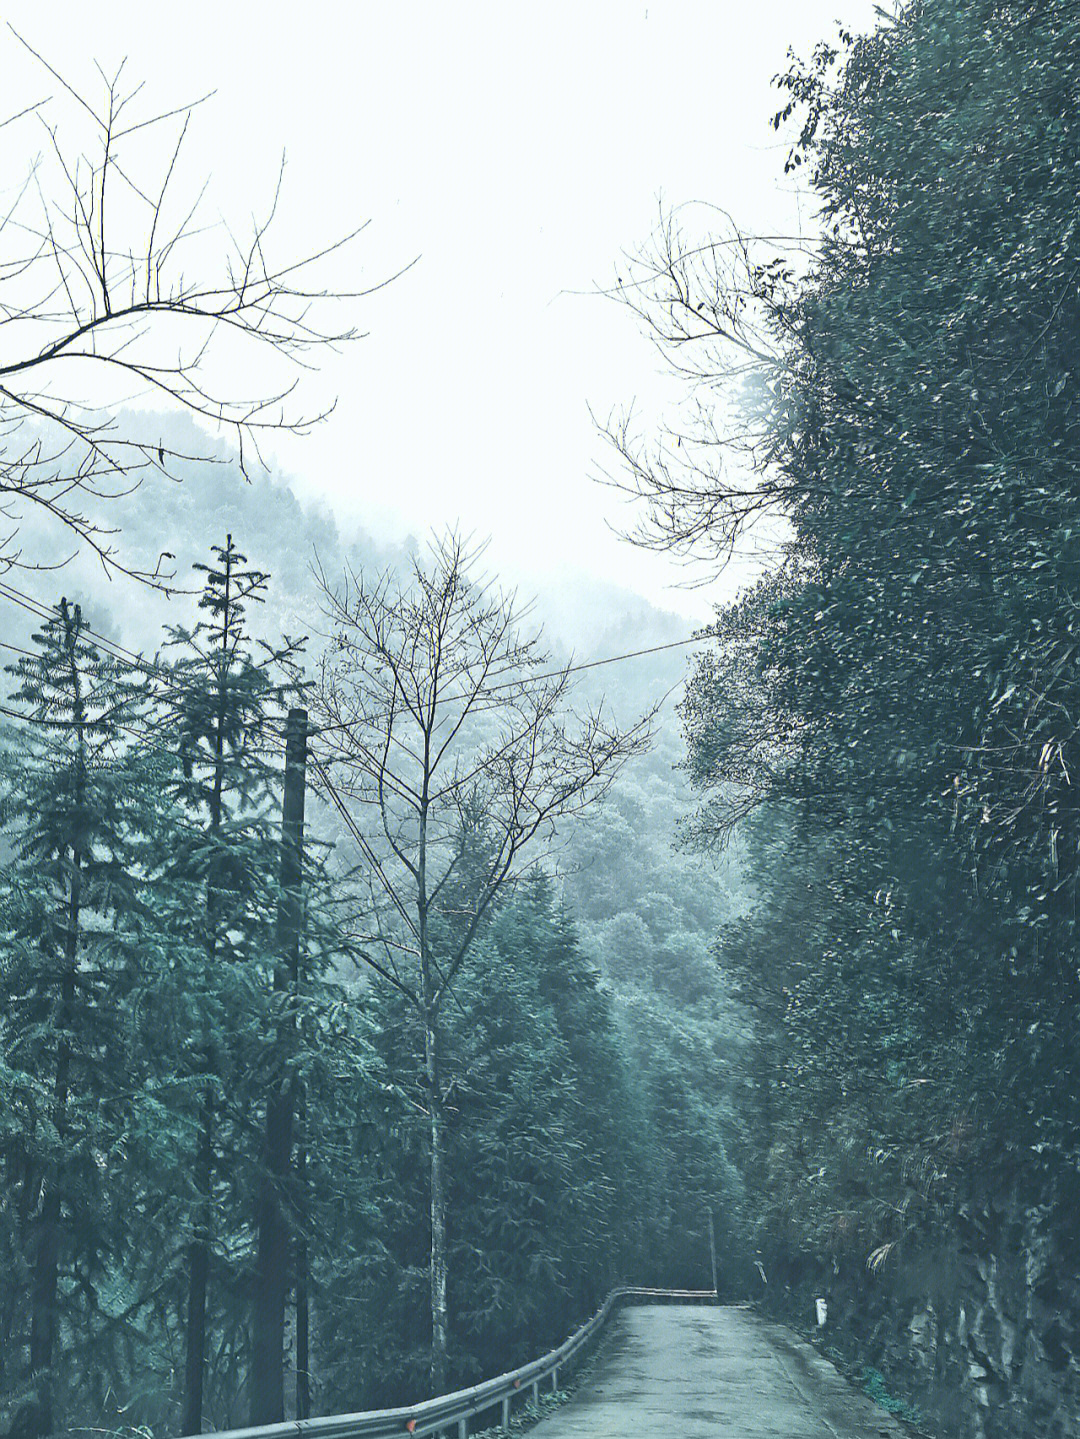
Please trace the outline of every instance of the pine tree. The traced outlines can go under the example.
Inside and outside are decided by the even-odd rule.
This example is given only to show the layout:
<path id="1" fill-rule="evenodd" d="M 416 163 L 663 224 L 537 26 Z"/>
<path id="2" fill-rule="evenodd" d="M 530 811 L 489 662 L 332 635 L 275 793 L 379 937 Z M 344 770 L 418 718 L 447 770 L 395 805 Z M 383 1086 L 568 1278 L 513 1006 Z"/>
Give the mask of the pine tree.
<path id="1" fill-rule="evenodd" d="M 12 853 L 2 887 L 3 976 L 9 1000 L 0 1030 L 0 1066 L 9 1104 L 0 1141 L 9 1200 L 10 1292 L 23 1294 L 20 1309 L 29 1316 L 28 1351 L 28 1378 L 15 1428 L 30 1435 L 51 1432 L 66 1382 L 57 1365 L 61 1322 L 70 1327 L 74 1348 L 87 1345 L 95 1286 L 105 1282 L 112 1254 L 124 1248 L 109 1187 L 109 1166 L 133 1124 L 132 1078 L 139 1044 L 126 1025 L 138 991 L 153 982 L 136 941 L 138 917 L 145 905 L 146 850 L 160 818 L 161 766 L 134 728 L 146 707 L 145 689 L 89 640 L 80 607 L 64 600 L 34 639 L 38 651 L 10 668 L 17 685 L 12 700 L 27 716 L 8 753 L 0 814 Z"/>
<path id="2" fill-rule="evenodd" d="M 164 866 L 168 876 L 198 880 L 205 894 L 200 910 L 177 918 L 187 937 L 197 937 L 203 956 L 201 974 L 192 978 L 200 989 L 201 1029 L 192 1063 L 200 1088 L 194 1161 L 194 1215 L 188 1248 L 183 1433 L 201 1432 L 208 1333 L 208 1290 L 215 1239 L 213 1225 L 219 1184 L 236 1185 L 259 1168 L 259 1160 L 242 1159 L 240 1137 L 249 1125 L 242 1106 L 257 1101 L 244 1081 L 257 1066 L 266 1019 L 266 980 L 276 952 L 277 878 L 280 861 L 273 820 L 278 784 L 282 704 L 296 690 L 299 643 L 286 639 L 280 647 L 257 646 L 248 629 L 247 608 L 262 601 L 268 575 L 249 567 L 229 535 L 224 545 L 213 547 L 214 563 L 196 566 L 206 577 L 198 607 L 204 615 L 190 632 L 179 627 L 171 632 L 167 710 L 181 767 L 175 795 L 188 814 L 188 825 Z M 228 1206 L 241 1216 L 248 1198 L 241 1191 Z M 232 1148 L 227 1165 L 218 1166 L 218 1154 L 226 1144 Z M 266 1381 L 256 1373 L 252 1389 Z"/>

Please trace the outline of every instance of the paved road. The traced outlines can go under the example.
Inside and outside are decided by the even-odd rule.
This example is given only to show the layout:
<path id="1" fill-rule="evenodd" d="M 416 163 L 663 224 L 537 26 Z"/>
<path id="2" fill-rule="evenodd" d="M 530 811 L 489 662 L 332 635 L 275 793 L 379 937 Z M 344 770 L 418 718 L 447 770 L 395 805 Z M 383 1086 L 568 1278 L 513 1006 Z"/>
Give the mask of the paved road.
<path id="1" fill-rule="evenodd" d="M 876 1439 L 905 1432 L 878 1406 L 848 1385 L 832 1365 L 787 1330 L 767 1323 L 746 1308 L 685 1305 L 625 1307 L 611 1320 L 593 1376 L 568 1403 L 531 1430 L 529 1439 L 706 1439 L 767 1439 Z"/>

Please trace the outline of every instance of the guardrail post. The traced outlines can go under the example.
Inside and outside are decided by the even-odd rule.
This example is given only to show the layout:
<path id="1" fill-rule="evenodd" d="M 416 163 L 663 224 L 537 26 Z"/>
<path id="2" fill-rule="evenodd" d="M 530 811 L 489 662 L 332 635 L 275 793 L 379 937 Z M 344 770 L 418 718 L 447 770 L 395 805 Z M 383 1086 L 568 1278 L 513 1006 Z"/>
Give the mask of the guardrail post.
<path id="1" fill-rule="evenodd" d="M 508 1395 L 501 1400 L 502 1416 L 501 1422 L 504 1429 L 509 1428 L 510 1412 L 510 1400 Z"/>
<path id="2" fill-rule="evenodd" d="M 539 1407 L 539 1379 L 532 1381 L 532 1401 L 534 1406 L 538 1411 Z"/>
<path id="3" fill-rule="evenodd" d="M 558 1368 L 556 1365 L 552 1371 L 551 1380 L 552 1378 L 552 1392 L 558 1392 Z"/>
<path id="4" fill-rule="evenodd" d="M 457 1426 L 458 1439 L 467 1439 L 468 1431 L 468 1425 L 467 1418 L 463 1418 L 459 1419 Z"/>

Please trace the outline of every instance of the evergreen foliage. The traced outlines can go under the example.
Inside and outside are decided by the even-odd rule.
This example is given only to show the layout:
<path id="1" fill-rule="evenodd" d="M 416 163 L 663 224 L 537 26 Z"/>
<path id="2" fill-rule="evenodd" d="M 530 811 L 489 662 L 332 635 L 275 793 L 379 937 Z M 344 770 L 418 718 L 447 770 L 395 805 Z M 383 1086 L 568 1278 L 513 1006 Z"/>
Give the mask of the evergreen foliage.
<path id="1" fill-rule="evenodd" d="M 973 1246 L 994 1244 L 994 1262 L 1027 1274 L 1026 1289 L 994 1323 L 1015 1325 L 1027 1362 L 1038 1362 L 1047 1269 L 1071 1262 L 1078 1147 L 1077 774 L 1076 441 L 1080 399 L 1074 353 L 1080 301 L 1076 261 L 1080 16 L 1068 0 L 913 0 L 861 38 L 844 34 L 780 78 L 785 104 L 775 123 L 796 125 L 788 168 L 801 170 L 819 204 L 823 233 L 811 256 L 773 255 L 746 239 L 729 266 L 726 235 L 692 248 L 670 227 L 635 299 L 686 372 L 715 385 L 721 414 L 739 381 L 749 479 L 704 464 L 702 431 L 690 481 L 639 455 L 631 483 L 654 505 L 654 542 L 720 553 L 766 514 L 789 526 L 783 568 L 719 619 L 719 645 L 699 662 L 684 705 L 690 772 L 703 797 L 693 835 L 706 848 L 739 833 L 755 903 L 721 929 L 717 957 L 734 981 L 751 1033 L 740 1158 L 755 1217 L 750 1243 L 778 1290 L 805 1296 L 835 1285 L 879 1316 L 893 1275 L 895 1317 L 863 1320 L 862 1342 L 878 1344 L 915 1294 L 955 1339 L 928 1383 L 972 1391 L 960 1273 Z M 1011 1347 L 983 1334 L 970 1341 L 1010 1401 L 1008 1432 L 1036 1432 L 1035 1380 L 1016 1387 Z M 999 1237 L 995 1214 L 1017 1218 Z"/>
<path id="2" fill-rule="evenodd" d="M 14 702 L 27 717 L 5 750 L 1 813 L 13 846 L 0 891 L 0 963 L 7 996 L 0 1040 L 4 1094 L 2 1213 L 6 1254 L 4 1376 L 15 1431 L 49 1433 L 81 1363 L 123 1344 L 131 1306 L 119 1273 L 140 1237 L 137 1210 L 129 1212 L 104 1176 L 112 1164 L 120 1174 L 147 1118 L 143 1105 L 150 1041 L 135 1018 L 159 978 L 160 952 L 141 943 L 149 907 L 150 853 L 165 824 L 165 761 L 131 743 L 131 728 L 147 710 L 146 686 L 132 681 L 88 639 L 80 608 L 62 600 L 55 615 L 35 637 L 36 651 L 13 666 Z M 26 1367 L 10 1364 L 25 1343 L 29 1355 Z"/>

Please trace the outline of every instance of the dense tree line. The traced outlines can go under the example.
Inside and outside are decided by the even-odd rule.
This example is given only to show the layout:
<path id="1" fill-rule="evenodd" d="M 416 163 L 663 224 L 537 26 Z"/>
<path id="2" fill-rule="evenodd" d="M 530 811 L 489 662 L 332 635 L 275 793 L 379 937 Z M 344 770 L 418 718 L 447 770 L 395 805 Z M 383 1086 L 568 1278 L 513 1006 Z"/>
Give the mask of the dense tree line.
<path id="1" fill-rule="evenodd" d="M 748 528 L 786 536 L 782 569 L 721 618 L 720 643 L 699 665 L 684 706 L 691 774 L 704 796 L 695 833 L 704 845 L 741 833 L 756 903 L 722 931 L 718 951 L 753 1028 L 741 1163 L 755 1219 L 749 1238 L 774 1301 L 786 1293 L 809 1323 L 811 1296 L 829 1291 L 844 1344 L 954 1434 L 1067 1433 L 1076 1422 L 1076 1225 L 1078 1137 L 1077 782 L 1078 745 L 1076 539 L 1080 529 L 1076 469 L 1080 392 L 1076 364 L 1080 15 L 1060 0 L 913 0 L 864 37 L 844 36 L 780 78 L 786 104 L 775 123 L 796 126 L 788 168 L 805 176 L 820 208 L 821 240 L 812 249 L 779 251 L 727 232 L 692 244 L 672 225 L 640 263 L 632 299 L 687 373 L 715 386 L 716 405 L 680 447 L 642 448 L 624 428 L 613 433 L 653 514 L 652 542 L 720 555 Z"/>

